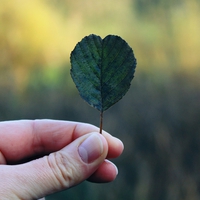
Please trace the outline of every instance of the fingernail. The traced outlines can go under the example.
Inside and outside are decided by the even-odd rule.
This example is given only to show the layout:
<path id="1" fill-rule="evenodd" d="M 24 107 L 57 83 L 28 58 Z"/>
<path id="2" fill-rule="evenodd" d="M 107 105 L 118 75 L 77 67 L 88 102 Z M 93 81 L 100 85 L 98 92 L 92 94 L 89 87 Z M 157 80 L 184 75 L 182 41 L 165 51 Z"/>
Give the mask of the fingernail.
<path id="1" fill-rule="evenodd" d="M 84 140 L 80 146 L 79 145 L 78 151 L 81 158 L 85 163 L 90 163 L 94 161 L 98 158 L 100 157 L 103 152 L 103 145 L 102 141 L 98 135 L 94 134 L 90 135 L 85 141 Z"/>

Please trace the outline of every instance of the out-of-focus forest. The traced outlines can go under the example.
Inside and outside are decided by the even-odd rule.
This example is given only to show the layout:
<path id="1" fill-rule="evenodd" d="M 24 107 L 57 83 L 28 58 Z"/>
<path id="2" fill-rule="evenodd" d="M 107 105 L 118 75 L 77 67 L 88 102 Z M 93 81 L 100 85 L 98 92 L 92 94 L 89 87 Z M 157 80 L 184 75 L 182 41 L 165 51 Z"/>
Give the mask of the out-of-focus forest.
<path id="1" fill-rule="evenodd" d="M 128 42 L 133 49 L 138 62 L 135 75 L 130 89 L 124 98 L 105 113 L 104 122 L 104 129 L 122 140 L 125 146 L 124 152 L 120 158 L 113 160 L 119 168 L 119 174 L 115 182 L 104 184 L 96 184 L 85 182 L 69 190 L 49 196 L 46 200 L 63 199 L 76 200 L 80 199 L 111 200 L 124 199 L 129 200 L 200 200 L 200 74 L 200 2 L 196 0 L 125 0 L 121 1 L 111 0 L 103 0 L 99 1 L 91 0 L 77 1 L 61 0 L 36 0 L 32 1 L 26 0 L 1 0 L 0 5 L 0 120 L 36 119 L 47 118 L 65 120 L 72 120 L 91 123 L 98 126 L 99 122 L 99 113 L 84 102 L 80 97 L 70 77 L 70 66 L 69 61 L 70 53 L 76 44 L 85 36 L 93 33 L 104 37 L 109 34 L 119 35 Z"/>

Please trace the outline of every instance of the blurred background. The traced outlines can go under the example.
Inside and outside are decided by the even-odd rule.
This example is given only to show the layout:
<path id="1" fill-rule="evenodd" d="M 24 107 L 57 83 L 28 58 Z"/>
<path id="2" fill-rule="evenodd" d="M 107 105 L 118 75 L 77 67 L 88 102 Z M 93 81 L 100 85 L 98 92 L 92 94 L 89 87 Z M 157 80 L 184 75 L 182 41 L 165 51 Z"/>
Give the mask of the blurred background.
<path id="1" fill-rule="evenodd" d="M 78 0 L 74 1 L 66 0 L 17 0 L 13 1 L 1 0 L 0 5 L 0 120 L 36 119 L 45 118 L 86 122 L 99 126 L 99 113 L 84 102 L 79 95 L 70 76 L 70 65 L 69 61 L 70 53 L 74 47 L 83 37 L 92 33 L 99 35 L 103 38 L 109 34 L 119 35 L 128 42 L 133 49 L 138 63 L 132 85 L 126 96 L 104 114 L 104 129 L 118 137 L 124 142 L 125 148 L 124 152 L 120 158 L 113 160 L 119 168 L 119 175 L 114 182 L 106 184 L 96 184 L 85 182 L 78 186 L 66 191 L 47 197 L 47 200 L 62 199 L 76 200 L 80 199 L 111 200 L 124 199 L 129 200 L 200 200 L 200 194 L 200 54 L 200 2 L 196 0 L 125 0 L 121 1 L 111 0 Z"/>

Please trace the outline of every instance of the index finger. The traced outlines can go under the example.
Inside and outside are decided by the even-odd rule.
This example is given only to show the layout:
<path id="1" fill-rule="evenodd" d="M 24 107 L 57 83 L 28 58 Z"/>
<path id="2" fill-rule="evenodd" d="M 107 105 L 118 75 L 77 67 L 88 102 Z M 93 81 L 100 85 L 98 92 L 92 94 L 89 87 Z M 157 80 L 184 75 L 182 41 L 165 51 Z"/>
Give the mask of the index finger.
<path id="1" fill-rule="evenodd" d="M 18 121 L 14 121 L 0 122 L 0 159 L 2 154 L 5 159 L 7 163 L 15 163 L 27 158 L 35 156 L 42 156 L 61 149 L 77 138 L 85 134 L 92 132 L 99 132 L 99 128 L 95 126 L 88 124 L 83 123 L 66 121 L 52 120 L 22 120 Z M 123 149 L 123 145 L 120 140 L 111 136 L 111 135 L 105 132 L 103 134 L 107 140 L 109 149 L 107 158 L 116 157 L 120 155 Z"/>

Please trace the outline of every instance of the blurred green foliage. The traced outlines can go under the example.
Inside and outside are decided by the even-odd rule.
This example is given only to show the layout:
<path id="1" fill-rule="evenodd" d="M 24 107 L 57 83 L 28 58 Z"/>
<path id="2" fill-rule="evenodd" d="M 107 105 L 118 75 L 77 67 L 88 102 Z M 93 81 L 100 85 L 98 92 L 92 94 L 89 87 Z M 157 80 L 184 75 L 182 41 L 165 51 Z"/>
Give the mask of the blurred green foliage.
<path id="1" fill-rule="evenodd" d="M 102 185 L 85 182 L 78 186 L 64 192 L 49 196 L 47 199 L 68 199 L 72 200 L 83 199 L 95 199 L 168 200 L 199 200 L 200 196 L 200 109 L 199 105 L 200 99 L 200 55 L 200 28 L 199 24 L 200 14 L 200 4 L 198 0 L 167 0 L 125 0 L 121 1 L 111 0 L 94 1 L 94 0 L 77 1 L 61 0 L 41 0 L 29 1 L 21 0 L 11 1 L 1 0 L 0 9 L 0 120 L 7 120 L 47 118 L 82 121 L 98 125 L 99 113 L 94 110 L 81 100 L 69 75 L 69 55 L 75 44 L 86 35 L 94 33 L 104 37 L 108 34 L 117 34 L 126 40 L 134 50 L 138 63 L 134 80 L 129 92 L 122 100 L 105 113 L 104 126 L 105 130 L 122 139 L 125 145 L 125 150 L 122 156 L 114 161 L 119 169 L 119 174 L 115 182 Z"/>

